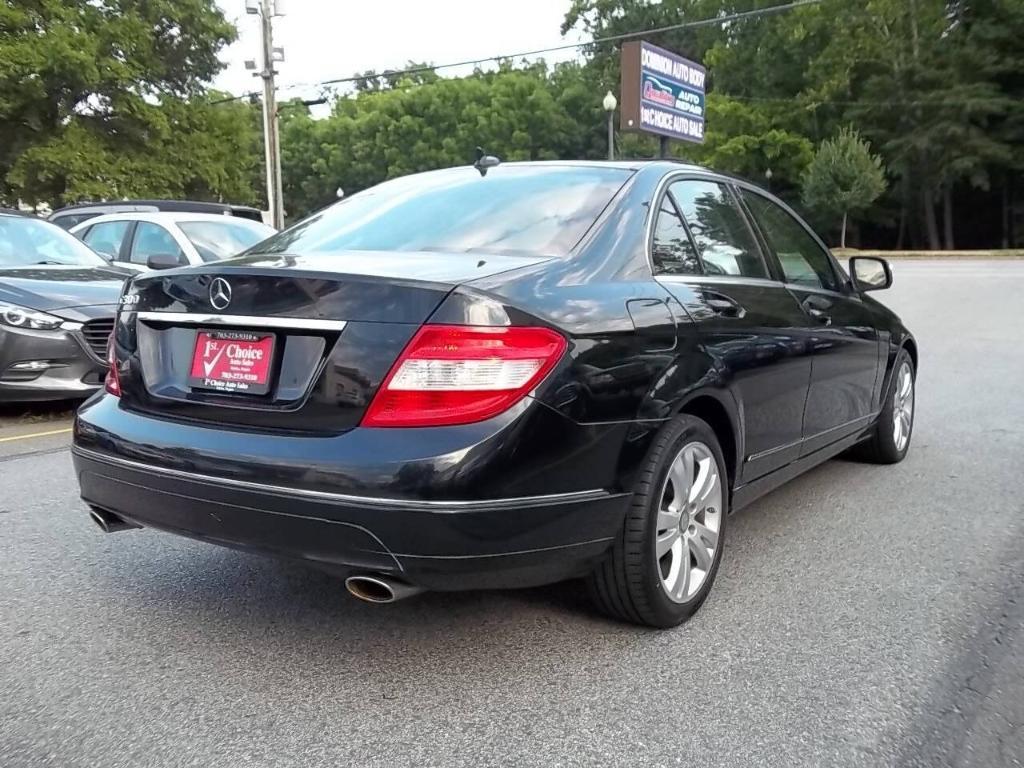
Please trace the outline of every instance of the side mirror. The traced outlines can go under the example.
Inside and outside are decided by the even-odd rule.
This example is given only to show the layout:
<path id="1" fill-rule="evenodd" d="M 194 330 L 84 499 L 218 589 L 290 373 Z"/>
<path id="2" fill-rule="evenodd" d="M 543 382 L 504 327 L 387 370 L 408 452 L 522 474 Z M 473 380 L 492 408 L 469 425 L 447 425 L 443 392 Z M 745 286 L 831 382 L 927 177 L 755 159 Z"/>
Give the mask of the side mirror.
<path id="1" fill-rule="evenodd" d="M 859 291 L 863 292 L 888 289 L 892 284 L 893 280 L 891 269 L 888 263 L 885 259 L 875 257 L 857 256 L 849 259 L 849 272 L 855 288 Z"/>
<path id="2" fill-rule="evenodd" d="M 179 255 L 160 253 L 162 254 L 153 254 L 148 257 L 147 262 L 147 267 L 152 270 L 160 270 L 173 269 L 184 265 Z"/>

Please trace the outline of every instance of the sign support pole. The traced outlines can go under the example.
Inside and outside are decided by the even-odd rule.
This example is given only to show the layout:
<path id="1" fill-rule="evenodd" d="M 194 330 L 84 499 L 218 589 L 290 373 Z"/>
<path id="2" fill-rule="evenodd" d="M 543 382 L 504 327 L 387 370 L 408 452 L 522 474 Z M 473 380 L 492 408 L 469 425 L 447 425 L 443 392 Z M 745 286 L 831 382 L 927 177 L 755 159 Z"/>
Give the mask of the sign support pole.
<path id="1" fill-rule="evenodd" d="M 659 137 L 659 158 L 664 159 L 669 157 L 669 138 L 663 135 Z"/>

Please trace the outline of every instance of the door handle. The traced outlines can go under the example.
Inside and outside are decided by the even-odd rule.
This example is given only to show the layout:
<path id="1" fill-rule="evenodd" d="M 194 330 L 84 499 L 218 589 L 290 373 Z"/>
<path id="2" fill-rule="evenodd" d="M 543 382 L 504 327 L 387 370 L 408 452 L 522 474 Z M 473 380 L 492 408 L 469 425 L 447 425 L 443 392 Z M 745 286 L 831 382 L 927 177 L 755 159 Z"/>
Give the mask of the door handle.
<path id="1" fill-rule="evenodd" d="M 726 317 L 737 318 L 743 318 L 746 313 L 745 309 L 736 301 L 719 293 L 704 291 L 703 295 L 706 304 L 715 314 Z"/>
<path id="2" fill-rule="evenodd" d="M 820 321 L 826 325 L 830 325 L 832 320 L 830 312 L 833 303 L 825 297 L 811 294 L 800 303 L 803 308 L 811 317 Z"/>

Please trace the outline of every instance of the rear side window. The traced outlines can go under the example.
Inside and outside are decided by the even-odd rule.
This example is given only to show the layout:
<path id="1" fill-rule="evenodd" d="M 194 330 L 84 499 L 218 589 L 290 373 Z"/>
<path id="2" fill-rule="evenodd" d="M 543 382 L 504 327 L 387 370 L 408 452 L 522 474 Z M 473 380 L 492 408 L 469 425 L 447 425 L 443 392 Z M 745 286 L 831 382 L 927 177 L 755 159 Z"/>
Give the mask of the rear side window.
<path id="1" fill-rule="evenodd" d="M 744 190 L 743 197 L 768 244 L 780 263 L 787 282 L 809 287 L 839 290 L 839 283 L 828 254 L 801 224 L 781 206 L 763 196 Z"/>
<path id="2" fill-rule="evenodd" d="M 298 224 L 254 248 L 251 252 L 302 254 L 348 250 L 479 252 L 503 254 L 565 255 L 574 248 L 632 174 L 629 170 L 596 166 L 537 166 L 501 166 L 490 169 L 484 177 L 472 167 L 461 167 L 403 177 L 365 190 Z"/>
<path id="3" fill-rule="evenodd" d="M 683 180 L 670 186 L 670 193 L 688 226 L 707 275 L 724 275 L 766 278 L 768 274 L 755 239 L 737 203 L 728 189 L 722 184 L 707 181 Z"/>
<path id="4" fill-rule="evenodd" d="M 696 251 L 683 221 L 670 196 L 665 194 L 656 221 L 652 249 L 652 257 L 655 274 L 667 275 L 688 274 L 699 274 L 700 266 Z"/>

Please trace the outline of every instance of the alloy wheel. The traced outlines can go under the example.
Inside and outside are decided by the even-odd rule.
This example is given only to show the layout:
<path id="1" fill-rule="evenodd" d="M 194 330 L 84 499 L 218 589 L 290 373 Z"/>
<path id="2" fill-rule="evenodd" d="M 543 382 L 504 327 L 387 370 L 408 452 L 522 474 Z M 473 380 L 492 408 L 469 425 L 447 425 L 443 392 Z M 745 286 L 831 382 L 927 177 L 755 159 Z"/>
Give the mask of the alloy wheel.
<path id="1" fill-rule="evenodd" d="M 655 548 L 662 585 L 670 599 L 678 603 L 685 603 L 694 596 L 705 582 L 715 560 L 721 531 L 723 488 L 716 460 L 710 448 L 701 442 L 690 442 L 682 448 L 670 465 L 660 498 Z"/>
<path id="2" fill-rule="evenodd" d="M 909 442 L 913 420 L 914 410 L 914 384 L 912 372 L 910 366 L 907 362 L 903 362 L 897 374 L 896 385 L 893 398 L 893 439 L 897 451 L 902 453 Z"/>

